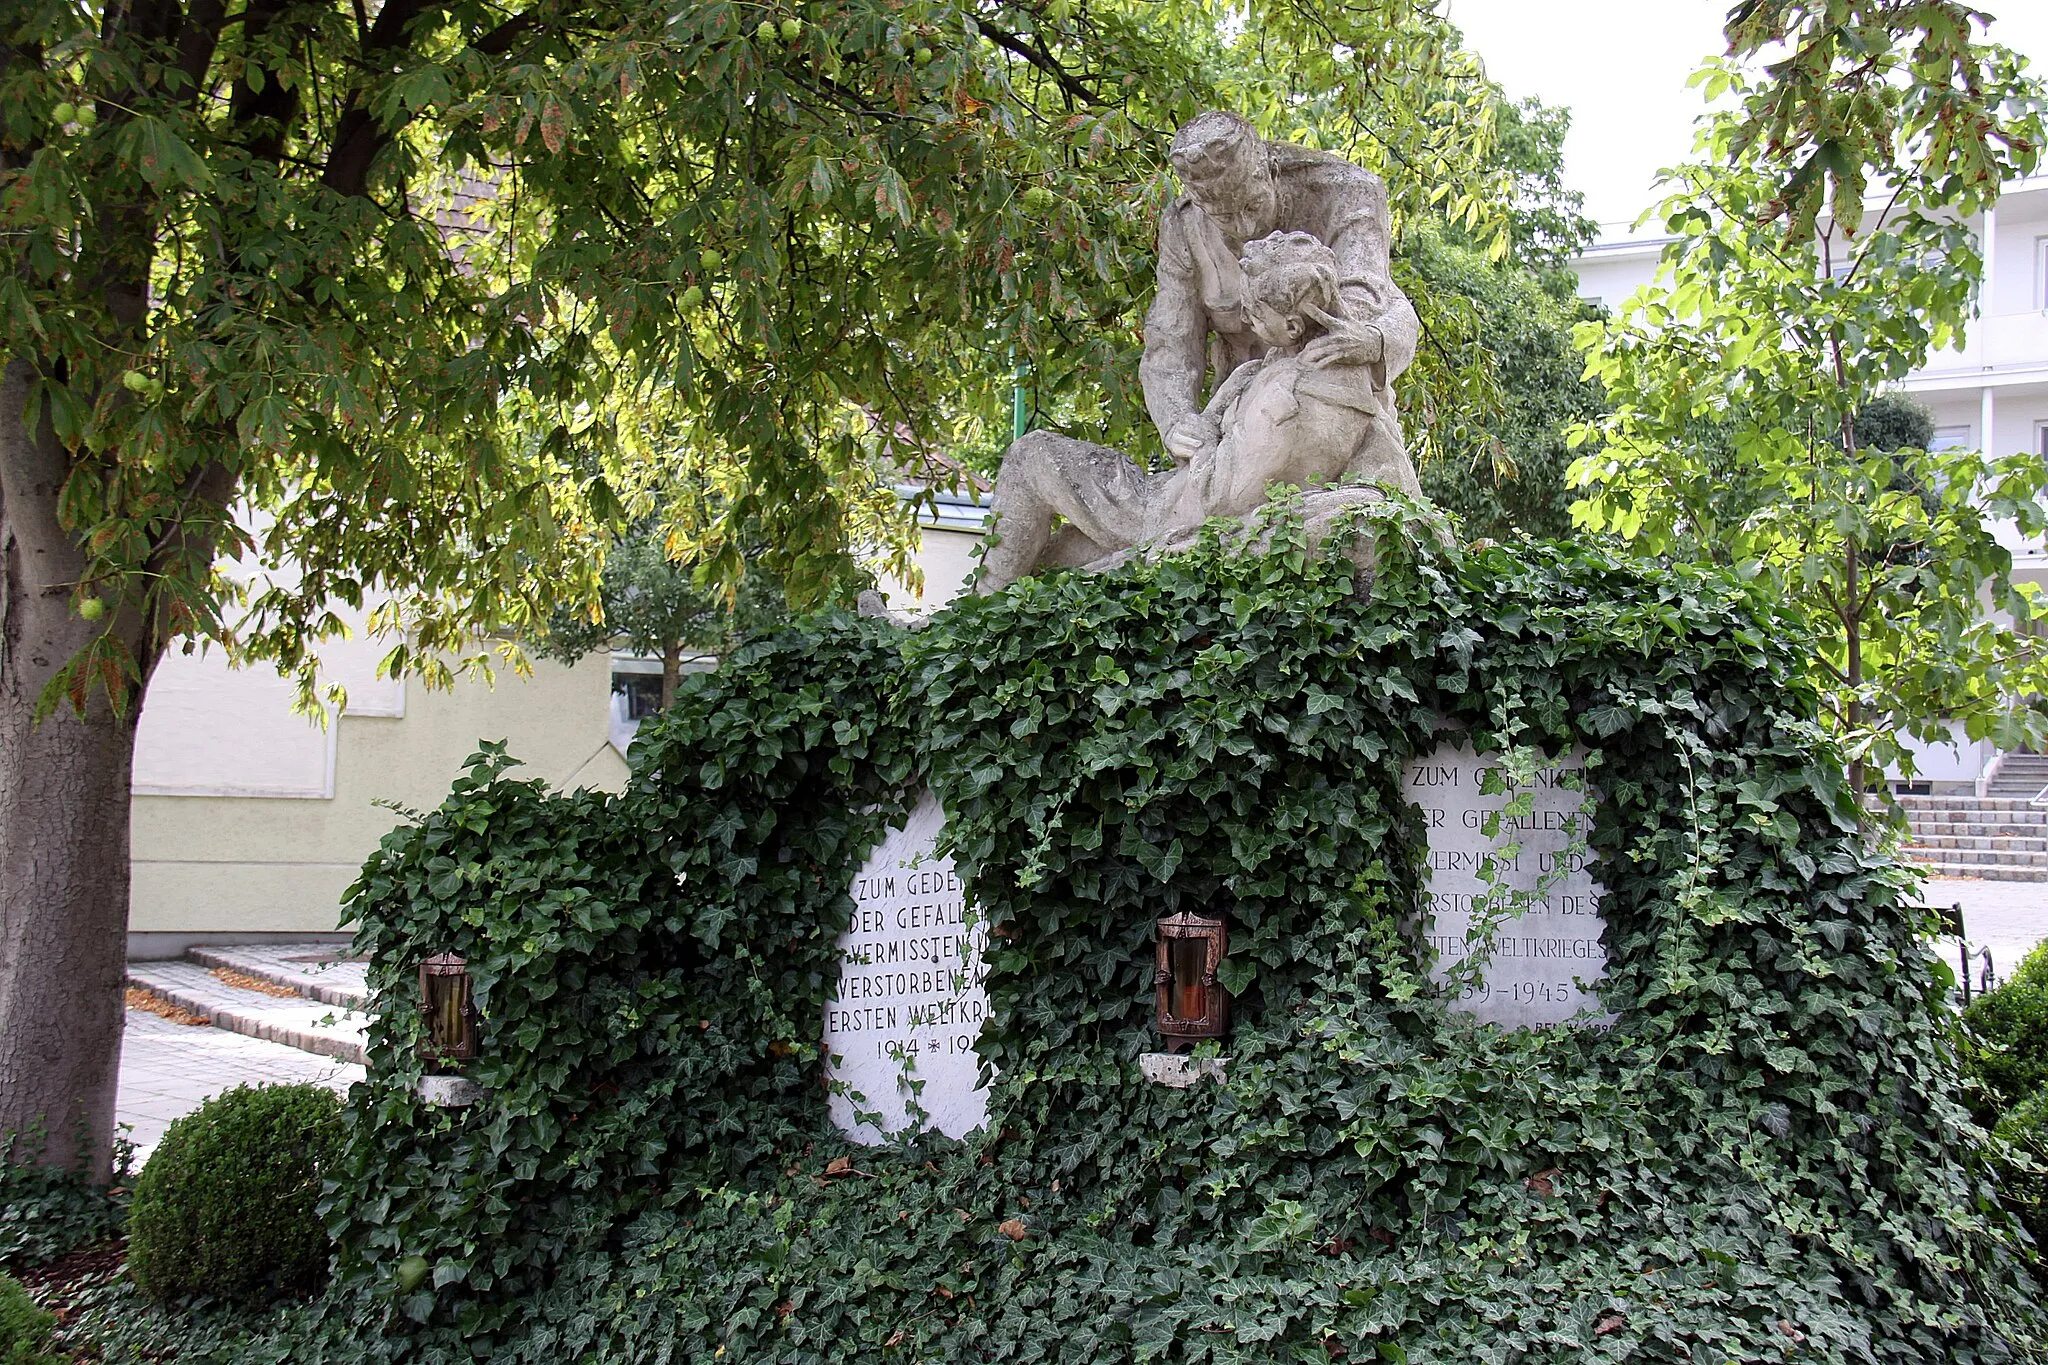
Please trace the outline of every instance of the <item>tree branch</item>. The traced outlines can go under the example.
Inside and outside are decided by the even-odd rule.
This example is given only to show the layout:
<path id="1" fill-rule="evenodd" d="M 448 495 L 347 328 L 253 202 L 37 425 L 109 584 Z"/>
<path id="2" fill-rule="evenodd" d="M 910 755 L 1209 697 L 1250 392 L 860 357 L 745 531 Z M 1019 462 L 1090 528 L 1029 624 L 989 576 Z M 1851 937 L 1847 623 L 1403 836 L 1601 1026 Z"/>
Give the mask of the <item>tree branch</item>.
<path id="1" fill-rule="evenodd" d="M 1071 98 L 1090 105 L 1098 105 L 1102 102 L 1085 84 L 1071 74 L 1048 53 L 1018 35 L 1008 32 L 987 20 L 978 18 L 975 23 L 982 35 L 998 46 L 1022 58 L 1054 79 L 1061 89 Z"/>
<path id="2" fill-rule="evenodd" d="M 189 87 L 182 93 L 188 109 L 196 105 L 203 91 L 207 73 L 211 66 L 220 37 L 226 26 L 224 0 L 192 0 L 192 4 L 178 32 L 174 67 L 186 77 Z"/>
<path id="3" fill-rule="evenodd" d="M 239 480 L 224 462 L 210 459 L 186 479 L 175 514 L 143 564 L 150 581 L 149 608 L 143 613 L 144 631 L 137 650 L 137 665 L 146 679 L 170 640 L 191 624 L 175 618 L 160 585 L 168 580 L 202 581 L 219 548 L 215 525 L 227 517 Z M 195 529 L 190 515 L 195 502 L 214 514 L 214 524 Z"/>
<path id="4" fill-rule="evenodd" d="M 327 165 L 321 176 L 323 185 L 349 197 L 365 196 L 371 165 L 399 129 L 379 127 L 373 115 L 359 101 L 352 92 L 339 118 Z M 391 0 L 379 14 L 362 45 L 365 56 L 398 50 L 407 40 L 408 27 L 442 0 Z M 541 29 L 540 11 L 546 0 L 537 3 L 471 42 L 472 48 L 488 56 L 504 56 L 520 39 Z M 559 17 L 566 19 L 577 7 L 569 5 Z"/>
<path id="5" fill-rule="evenodd" d="M 251 69 L 262 75 L 254 50 L 268 34 L 272 25 L 282 14 L 292 0 L 267 0 L 259 4 L 252 1 L 243 12 L 245 68 L 235 80 L 230 96 L 229 115 L 231 123 L 251 133 L 245 144 L 252 155 L 275 166 L 283 156 L 289 127 L 300 108 L 297 85 L 288 85 L 273 74 L 258 87 L 250 78 Z"/>

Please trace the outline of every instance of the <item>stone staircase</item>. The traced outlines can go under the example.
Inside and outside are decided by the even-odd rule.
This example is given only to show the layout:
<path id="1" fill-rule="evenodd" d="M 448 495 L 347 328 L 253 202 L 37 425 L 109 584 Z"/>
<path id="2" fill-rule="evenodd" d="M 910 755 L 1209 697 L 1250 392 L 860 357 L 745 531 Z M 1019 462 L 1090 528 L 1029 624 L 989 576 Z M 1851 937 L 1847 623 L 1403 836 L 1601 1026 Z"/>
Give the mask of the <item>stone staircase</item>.
<path id="1" fill-rule="evenodd" d="M 193 947 L 182 960 L 128 963 L 127 985 L 158 1003 L 231 1032 L 282 1044 L 310 1053 L 361 1065 L 364 1061 L 364 963 L 346 958 L 345 951 L 329 943 Z"/>
<path id="2" fill-rule="evenodd" d="M 2048 791 L 2048 755 L 2008 754 L 2000 764 L 1987 791 L 1988 796 L 2001 798 L 2032 799 Z"/>
<path id="3" fill-rule="evenodd" d="M 1898 798 L 1908 817 L 1910 836 L 1903 855 L 1928 867 L 1937 876 L 2013 881 L 2048 881 L 2048 802 L 2037 806 L 2032 801 L 2048 787 L 2048 756 L 2010 755 L 2002 763 L 1985 797 L 1967 796 L 1906 795 Z"/>

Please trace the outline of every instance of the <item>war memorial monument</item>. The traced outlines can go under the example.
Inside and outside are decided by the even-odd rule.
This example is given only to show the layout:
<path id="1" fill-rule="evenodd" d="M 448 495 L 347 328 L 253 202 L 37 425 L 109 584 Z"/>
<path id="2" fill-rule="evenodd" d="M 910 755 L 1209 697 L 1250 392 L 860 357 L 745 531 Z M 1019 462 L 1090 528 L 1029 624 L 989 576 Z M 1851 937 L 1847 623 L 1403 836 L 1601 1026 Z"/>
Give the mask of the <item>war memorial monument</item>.
<path id="1" fill-rule="evenodd" d="M 1384 190 L 1367 170 L 1212 112 L 1187 122 L 1169 148 L 1184 193 L 1165 206 L 1138 376 L 1164 452 L 1157 464 L 1057 432 L 1031 432 L 1005 452 L 977 591 L 916 623 L 832 611 L 739 645 L 639 732 L 624 792 L 555 792 L 520 778 L 500 746 L 479 755 L 442 807 L 392 832 L 351 893 L 379 1005 L 334 1205 L 340 1264 L 473 1359 L 508 1341 L 548 1342 L 588 1360 L 1409 1362 L 2017 1362 L 2048 1351 L 2030 1256 L 1962 1101 L 1942 985 L 1913 878 L 1875 841 L 1812 691 L 1801 629 L 1749 581 L 1708 568 L 1630 561 L 1594 543 L 1467 543 L 1419 494 L 1396 399 L 1420 329 L 1393 272 Z M 432 996 L 470 1007 L 455 1052 L 441 1048 Z"/>

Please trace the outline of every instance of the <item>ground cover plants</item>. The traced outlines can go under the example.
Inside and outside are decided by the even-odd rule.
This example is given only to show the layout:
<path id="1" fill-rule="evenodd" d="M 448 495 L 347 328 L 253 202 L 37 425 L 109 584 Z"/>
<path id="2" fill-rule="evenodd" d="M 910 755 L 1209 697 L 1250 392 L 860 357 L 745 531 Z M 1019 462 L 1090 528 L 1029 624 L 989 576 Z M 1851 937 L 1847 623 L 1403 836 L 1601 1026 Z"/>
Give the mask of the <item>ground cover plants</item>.
<path id="1" fill-rule="evenodd" d="M 1058 575 L 953 607 L 920 633 L 844 616 L 817 618 L 740 649 L 644 735 L 624 794 L 552 793 L 486 751 L 444 805 L 393 832 L 354 891 L 381 1008 L 329 1216 L 341 1249 L 337 1285 L 268 1346 L 266 1359 L 579 1360 L 2010 1360 L 2039 1352 L 2024 1249 L 1959 1105 L 1938 976 L 1902 871 L 1868 845 L 1802 671 L 1801 640 L 1750 586 L 1708 571 L 1629 566 L 1587 549 L 1450 548 L 1393 514 L 1368 596 L 1347 562 L 1314 559 L 1286 534 L 1263 555 L 1204 549 L 1098 577 Z M 1445 1009 L 1405 922 L 1420 884 L 1421 829 L 1399 790 L 1400 764 L 1447 724 L 1510 756 L 1583 745 L 1599 798 L 1590 843 L 1605 896 L 1612 1029 L 1500 1032 Z M 956 861 L 994 938 L 982 1054 L 995 1076 L 985 1132 L 854 1149 L 826 1123 L 817 1038 L 853 868 L 924 783 L 945 801 Z M 1183 903 L 1229 907 L 1238 1008 L 1229 1084 L 1178 1092 L 1145 1084 L 1151 919 Z M 420 1105 L 416 962 L 453 949 L 475 972 L 488 1103 L 466 1111 Z"/>
<path id="2" fill-rule="evenodd" d="M 38 1266 L 65 1254 L 114 1238 L 125 1228 L 130 1194 L 134 1145 L 123 1138 L 117 1141 L 112 1179 L 102 1186 L 78 1169 L 11 1159 L 42 1150 L 43 1134 L 33 1129 L 26 1135 L 0 1138 L 0 1267 Z"/>

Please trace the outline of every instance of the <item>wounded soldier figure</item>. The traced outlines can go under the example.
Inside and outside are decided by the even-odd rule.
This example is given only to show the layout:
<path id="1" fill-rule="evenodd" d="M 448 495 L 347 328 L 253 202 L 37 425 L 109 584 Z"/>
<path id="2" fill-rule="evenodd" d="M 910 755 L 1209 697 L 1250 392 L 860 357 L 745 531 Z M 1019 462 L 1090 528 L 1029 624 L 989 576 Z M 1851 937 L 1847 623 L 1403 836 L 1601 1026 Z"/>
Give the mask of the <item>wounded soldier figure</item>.
<path id="1" fill-rule="evenodd" d="M 1421 492 L 1394 419 L 1390 419 L 1365 364 L 1314 364 L 1301 354 L 1305 345 L 1348 324 L 1333 252 L 1306 232 L 1276 232 L 1245 245 L 1242 260 L 1245 318 L 1264 353 L 1233 370 L 1198 416 L 1189 459 L 1169 469 L 1147 471 L 1114 449 L 1041 430 L 1011 445 L 998 472 L 993 503 L 993 543 L 986 551 L 976 591 L 991 593 L 1043 567 L 1087 565 L 1137 545 L 1185 536 L 1211 517 L 1244 517 L 1265 503 L 1270 484 L 1304 489 L 1365 479 L 1417 497 Z M 1066 522 L 1055 534 L 1054 517 Z"/>

